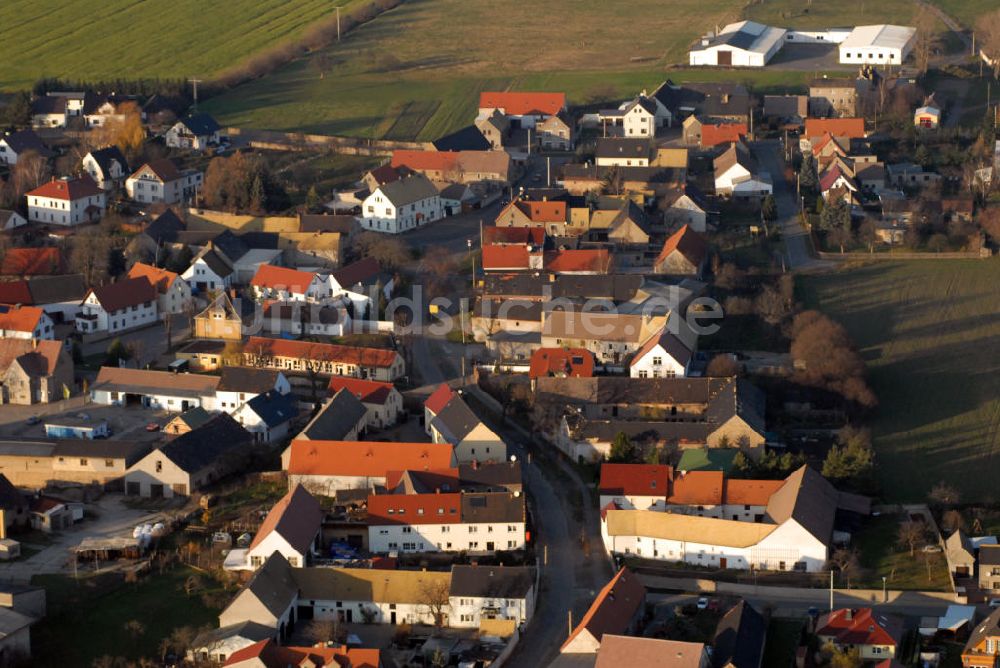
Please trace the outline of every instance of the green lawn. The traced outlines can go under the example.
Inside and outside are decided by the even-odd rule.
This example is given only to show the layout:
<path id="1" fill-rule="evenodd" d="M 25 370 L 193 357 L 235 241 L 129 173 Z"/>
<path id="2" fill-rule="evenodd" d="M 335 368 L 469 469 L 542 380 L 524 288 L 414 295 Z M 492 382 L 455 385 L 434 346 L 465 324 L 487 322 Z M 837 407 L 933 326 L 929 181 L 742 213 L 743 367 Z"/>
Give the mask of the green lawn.
<path id="1" fill-rule="evenodd" d="M 938 5 L 947 13 L 956 19 L 965 27 L 970 29 L 975 27 L 976 20 L 983 14 L 992 10 L 997 10 L 1000 6 L 993 0 L 934 0 L 934 4 Z"/>
<path id="2" fill-rule="evenodd" d="M 866 520 L 862 530 L 853 536 L 852 544 L 860 552 L 859 559 L 864 571 L 860 576 L 852 578 L 851 587 L 877 589 L 882 586 L 882 577 L 886 576 L 888 589 L 949 590 L 950 580 L 946 559 L 942 553 L 924 553 L 920 551 L 922 544 L 917 546 L 917 551 L 912 557 L 907 549 L 897 546 L 897 531 L 903 516 L 884 515 Z M 846 587 L 846 581 L 840 581 L 837 587 Z M 928 579 L 928 560 L 930 575 Z"/>
<path id="3" fill-rule="evenodd" d="M 137 584 L 124 584 L 120 575 L 108 575 L 82 578 L 76 582 L 72 577 L 55 575 L 35 576 L 32 582 L 47 589 L 47 616 L 32 628 L 33 665 L 46 666 L 90 666 L 94 659 L 107 655 L 133 658 L 158 656 L 160 640 L 169 636 L 174 629 L 183 626 L 216 626 L 217 611 L 206 607 L 198 593 L 187 598 L 183 589 L 185 579 L 197 572 L 185 567 L 177 567 L 162 575 L 148 575 Z M 132 638 L 124 626 L 131 620 L 137 620 L 144 628 L 142 635 Z M 207 575 L 199 574 L 204 583 L 211 582 Z"/>
<path id="4" fill-rule="evenodd" d="M 963 501 L 998 500 L 995 472 L 1000 456 L 1000 266 L 1000 259 L 983 260 L 892 262 L 850 267 L 829 274 L 802 278 L 800 295 L 807 305 L 819 308 L 846 326 L 869 364 L 871 384 L 881 403 L 871 419 L 884 497 L 891 501 L 924 501 L 933 485 L 944 479 L 961 491 Z"/>
<path id="5" fill-rule="evenodd" d="M 850 5 L 850 14 L 844 14 L 845 6 L 839 3 L 823 2 L 807 2 L 803 0 L 762 0 L 756 4 L 750 4 L 747 9 L 747 18 L 763 23 L 777 26 L 810 29 L 869 24 L 888 23 L 907 25 L 914 12 L 915 4 L 912 0 L 858 0 Z"/>
<path id="6" fill-rule="evenodd" d="M 333 13 L 335 4 L 346 6 L 358 0 L 229 0 L 225 2 L 205 2 L 197 0 L 176 0 L 165 5 L 131 0 L 105 0 L 95 3 L 58 1 L 6 0 L 0 4 L 0 25 L 4 25 L 5 39 L 0 42 L 0 89 L 27 88 L 39 77 L 94 80 L 120 78 L 209 78 L 264 48 L 299 36 L 310 24 Z"/>

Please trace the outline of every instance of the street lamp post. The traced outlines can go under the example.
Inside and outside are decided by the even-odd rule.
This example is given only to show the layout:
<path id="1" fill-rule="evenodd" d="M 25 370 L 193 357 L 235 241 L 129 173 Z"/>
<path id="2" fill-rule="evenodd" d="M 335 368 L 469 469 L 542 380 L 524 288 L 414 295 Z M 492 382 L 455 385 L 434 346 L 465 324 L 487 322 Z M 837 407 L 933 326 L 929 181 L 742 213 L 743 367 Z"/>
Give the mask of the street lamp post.
<path id="1" fill-rule="evenodd" d="M 883 575 L 882 577 L 883 585 L 883 603 L 887 603 L 887 591 L 886 589 L 887 577 Z"/>

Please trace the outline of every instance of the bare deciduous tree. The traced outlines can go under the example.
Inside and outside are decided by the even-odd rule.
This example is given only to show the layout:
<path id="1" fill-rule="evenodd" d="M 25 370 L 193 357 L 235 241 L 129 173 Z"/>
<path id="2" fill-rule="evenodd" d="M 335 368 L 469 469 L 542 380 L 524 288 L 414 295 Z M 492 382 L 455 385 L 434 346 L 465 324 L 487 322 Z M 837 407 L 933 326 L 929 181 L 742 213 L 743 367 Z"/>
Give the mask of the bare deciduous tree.
<path id="1" fill-rule="evenodd" d="M 914 555 L 917 544 L 923 540 L 925 536 L 925 526 L 921 523 L 907 520 L 901 522 L 897 530 L 897 544 L 908 548 L 911 557 Z"/>

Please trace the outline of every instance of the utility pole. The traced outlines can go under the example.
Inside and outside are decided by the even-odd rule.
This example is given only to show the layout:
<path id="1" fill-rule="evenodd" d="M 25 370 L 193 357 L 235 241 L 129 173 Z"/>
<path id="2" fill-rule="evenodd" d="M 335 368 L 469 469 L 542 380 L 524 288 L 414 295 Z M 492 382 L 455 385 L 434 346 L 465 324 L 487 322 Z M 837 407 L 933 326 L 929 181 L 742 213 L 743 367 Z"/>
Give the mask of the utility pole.
<path id="1" fill-rule="evenodd" d="M 531 128 L 527 128 L 527 154 L 530 158 L 531 152 Z"/>
<path id="2" fill-rule="evenodd" d="M 572 610 L 568 610 L 567 612 L 568 630 L 568 634 L 572 634 L 573 629 L 572 614 Z"/>
<path id="3" fill-rule="evenodd" d="M 547 170 L 546 179 L 546 183 L 547 187 L 551 187 L 551 157 L 546 157 L 546 166 Z"/>
<path id="4" fill-rule="evenodd" d="M 831 568 L 830 573 L 829 601 L 829 606 L 831 613 L 834 608 L 834 591 L 833 587 L 834 579 L 834 572 Z"/>
<path id="5" fill-rule="evenodd" d="M 194 78 L 190 78 L 188 81 L 193 84 L 193 110 L 197 112 L 198 96 L 198 84 L 202 82 L 202 80 Z"/>
<path id="6" fill-rule="evenodd" d="M 340 42 L 341 40 L 341 24 L 340 7 L 339 5 L 335 7 L 336 11 L 337 33 L 337 41 Z"/>

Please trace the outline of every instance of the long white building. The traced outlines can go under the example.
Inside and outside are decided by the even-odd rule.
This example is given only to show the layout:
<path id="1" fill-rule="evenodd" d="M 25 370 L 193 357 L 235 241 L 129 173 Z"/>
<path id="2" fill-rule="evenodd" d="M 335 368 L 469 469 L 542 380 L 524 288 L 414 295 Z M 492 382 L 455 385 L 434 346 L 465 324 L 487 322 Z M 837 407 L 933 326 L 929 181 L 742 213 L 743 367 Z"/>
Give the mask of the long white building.
<path id="1" fill-rule="evenodd" d="M 846 64 L 900 65 L 912 51 L 916 32 L 913 27 L 880 24 L 855 27 L 853 31 L 839 44 L 839 62 Z"/>
<path id="2" fill-rule="evenodd" d="M 689 65 L 694 66 L 719 66 L 764 67 L 785 43 L 786 30 L 761 24 L 753 21 L 741 21 L 727 25 L 717 34 L 704 36 L 698 45 L 692 48 L 689 53 Z"/>

